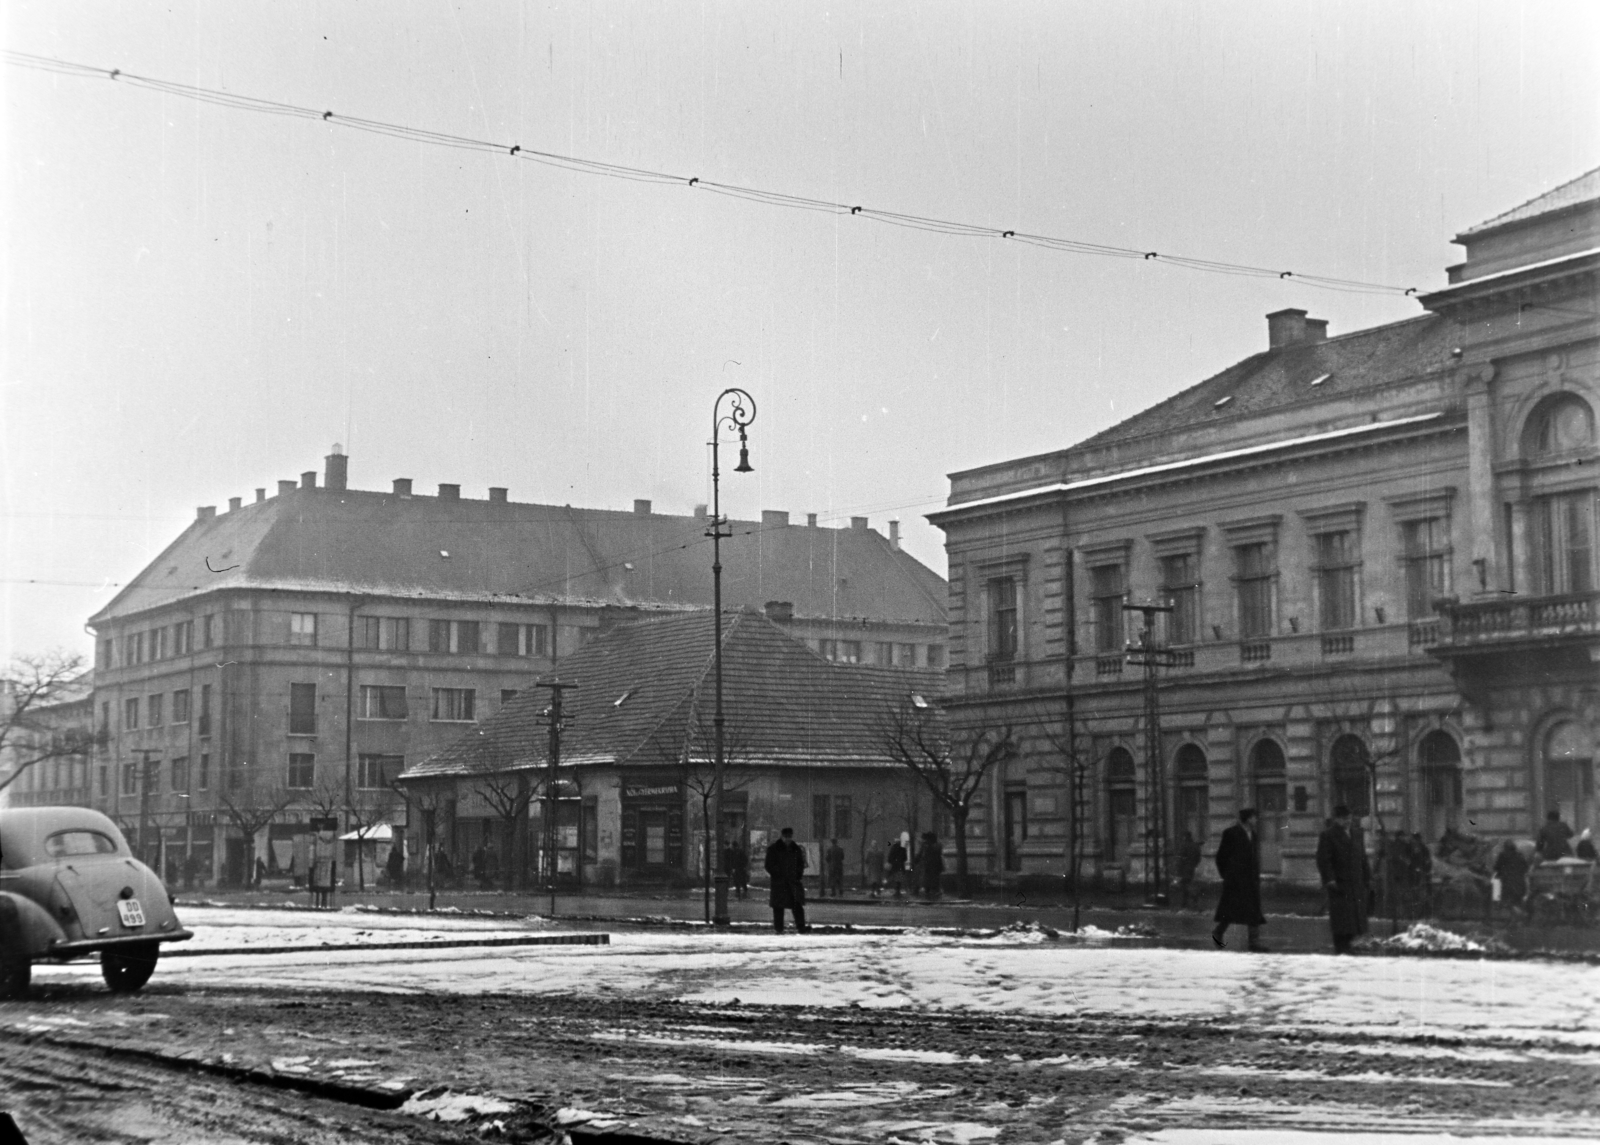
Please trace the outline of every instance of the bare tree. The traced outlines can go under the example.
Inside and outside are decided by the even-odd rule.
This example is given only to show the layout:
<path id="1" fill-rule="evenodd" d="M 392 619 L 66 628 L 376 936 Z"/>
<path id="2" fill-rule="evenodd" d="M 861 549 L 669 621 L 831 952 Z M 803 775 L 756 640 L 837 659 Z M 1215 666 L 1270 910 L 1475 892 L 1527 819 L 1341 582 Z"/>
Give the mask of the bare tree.
<path id="1" fill-rule="evenodd" d="M 947 720 L 931 701 L 913 695 L 906 703 L 888 708 L 878 726 L 878 739 L 887 754 L 917 775 L 933 797 L 951 816 L 957 851 L 957 877 L 959 893 L 965 896 L 968 890 L 967 822 L 991 768 L 1016 754 L 1011 726 L 972 729 L 958 738 L 952 736 Z"/>
<path id="2" fill-rule="evenodd" d="M 438 875 L 436 864 L 438 816 L 448 806 L 453 788 L 435 783 L 404 784 L 392 782 L 391 786 L 406 805 L 408 827 L 414 818 L 420 819 L 422 831 L 422 864 L 429 898 L 428 909 L 433 911 L 436 906 Z"/>
<path id="3" fill-rule="evenodd" d="M 58 705 L 81 698 L 84 659 L 78 654 L 58 653 L 16 656 L 0 677 L 0 766 L 6 769 L 0 776 L 0 790 L 4 790 L 34 766 L 52 759 L 85 756 L 106 741 L 106 729 L 94 729 L 91 720 L 77 722 L 62 718 Z"/>
<path id="4" fill-rule="evenodd" d="M 371 790 L 353 790 L 341 792 L 341 804 L 348 827 L 357 834 L 357 859 L 358 889 L 365 890 L 365 852 L 366 844 L 373 831 L 389 814 L 392 809 L 391 800 L 394 794 L 392 789 L 385 787 Z"/>
<path id="5" fill-rule="evenodd" d="M 251 785 L 220 793 L 219 800 L 228 819 L 245 839 L 245 870 L 241 876 L 247 885 L 251 880 L 250 866 L 256 851 L 256 839 L 260 832 L 271 824 L 278 815 L 298 803 L 301 797 L 299 792 L 281 787 L 260 788 Z"/>
<path id="6" fill-rule="evenodd" d="M 525 864 L 518 861 L 517 848 L 517 825 L 525 821 L 531 804 L 542 794 L 542 784 L 525 770 L 484 770 L 476 777 L 474 789 L 500 820 L 505 860 L 503 871 L 505 890 L 512 891 L 516 876 Z"/>
<path id="7" fill-rule="evenodd" d="M 1330 746 L 1340 758 L 1329 760 L 1336 770 L 1341 763 L 1360 763 L 1364 770 L 1366 804 L 1377 828 L 1378 858 L 1380 866 L 1384 904 L 1390 916 L 1392 934 L 1398 931 L 1398 902 L 1395 866 L 1404 852 L 1397 835 L 1391 833 L 1383 816 L 1378 782 L 1379 772 L 1395 762 L 1403 763 L 1406 752 L 1405 737 L 1397 732 L 1396 725 L 1400 718 L 1388 698 L 1371 695 L 1351 686 L 1329 681 L 1322 719 L 1331 732 Z"/>
<path id="8" fill-rule="evenodd" d="M 858 859 L 860 869 L 865 879 L 867 862 L 866 857 L 869 838 L 873 826 L 886 818 L 888 797 L 880 793 L 869 793 L 863 800 L 860 811 L 861 821 L 861 830 Z"/>

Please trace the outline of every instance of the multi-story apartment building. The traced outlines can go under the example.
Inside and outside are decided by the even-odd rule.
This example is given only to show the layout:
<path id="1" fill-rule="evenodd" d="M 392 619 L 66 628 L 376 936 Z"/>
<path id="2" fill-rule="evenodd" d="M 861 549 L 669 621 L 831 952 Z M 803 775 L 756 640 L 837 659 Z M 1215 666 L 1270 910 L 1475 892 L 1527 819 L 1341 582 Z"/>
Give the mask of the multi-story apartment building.
<path id="1" fill-rule="evenodd" d="M 1596 739 L 1600 726 L 1600 601 L 1595 537 L 1600 468 L 1596 271 L 1600 263 L 1600 170 L 1457 236 L 1467 255 L 1412 319 L 1329 338 L 1325 324 L 1294 308 L 1268 315 L 1267 349 L 1069 449 L 955 473 L 948 506 L 930 518 L 946 531 L 951 593 L 953 722 L 966 732 L 1009 729 L 1020 750 L 989 792 L 987 818 L 971 827 L 994 870 L 1066 870 L 1077 854 L 1087 869 L 1147 874 L 1159 839 L 1166 855 L 1187 830 L 1213 854 L 1218 834 L 1245 805 L 1260 809 L 1265 870 L 1288 881 L 1315 881 L 1315 840 L 1334 804 L 1348 803 L 1377 830 L 1420 832 L 1432 843 L 1447 829 L 1496 838 L 1529 837 L 1552 808 L 1576 828 L 1594 824 Z M 1164 647 L 1153 693 L 1125 649 L 1144 640 L 1140 603 L 1157 603 L 1150 643 Z"/>
<path id="2" fill-rule="evenodd" d="M 97 638 L 94 706 L 106 743 L 92 770 L 91 801 L 132 830 L 148 822 L 147 851 L 164 846 L 169 870 L 238 879 L 261 857 L 271 868 L 305 870 L 308 818 L 333 813 L 350 829 L 366 830 L 393 817 L 398 799 L 390 784 L 403 767 L 443 748 L 618 618 L 709 607 L 712 593 L 707 517 L 657 515 L 644 500 L 629 513 L 516 503 L 497 487 L 483 500 L 464 499 L 454 484 L 425 497 L 399 479 L 389 493 L 349 489 L 346 458 L 335 447 L 320 485 L 314 470 L 219 513 L 210 507 L 91 622 Z M 722 544 L 726 605 L 772 609 L 796 635 L 835 659 L 879 659 L 910 666 L 942 665 L 946 637 L 944 580 L 858 519 L 845 529 L 790 525 L 783 513 L 767 513 L 761 522 L 732 522 L 734 536 Z"/>
<path id="3" fill-rule="evenodd" d="M 0 749 L 0 808 L 71 804 L 85 805 L 89 802 L 94 733 L 92 670 L 70 676 L 46 663 L 37 674 L 25 670 L 23 678 L 0 683 L 0 719 L 4 724 L 4 745 Z"/>

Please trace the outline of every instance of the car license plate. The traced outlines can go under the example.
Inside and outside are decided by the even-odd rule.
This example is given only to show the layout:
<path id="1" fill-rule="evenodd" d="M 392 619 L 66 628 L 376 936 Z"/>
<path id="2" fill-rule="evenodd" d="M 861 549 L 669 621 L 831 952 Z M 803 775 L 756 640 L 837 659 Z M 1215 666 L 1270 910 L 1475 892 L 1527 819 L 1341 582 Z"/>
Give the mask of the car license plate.
<path id="1" fill-rule="evenodd" d="M 141 927 L 145 925 L 145 919 L 141 905 L 137 899 L 126 899 L 117 901 L 117 906 L 122 925 L 129 927 Z"/>

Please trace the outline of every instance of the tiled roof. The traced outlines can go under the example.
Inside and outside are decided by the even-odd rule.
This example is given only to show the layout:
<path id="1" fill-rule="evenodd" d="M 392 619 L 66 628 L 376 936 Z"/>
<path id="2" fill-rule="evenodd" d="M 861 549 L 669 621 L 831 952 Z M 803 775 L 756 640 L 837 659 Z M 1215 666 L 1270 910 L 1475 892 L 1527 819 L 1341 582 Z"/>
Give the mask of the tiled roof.
<path id="1" fill-rule="evenodd" d="M 1316 342 L 1266 351 L 1252 356 L 1072 447 L 1072 452 L 1230 421 L 1276 409 L 1376 389 L 1451 363 L 1450 350 L 1459 342 L 1459 332 L 1449 320 L 1431 314 Z"/>
<path id="2" fill-rule="evenodd" d="M 301 488 L 193 523 L 90 623 L 172 603 L 186 595 L 226 588 L 272 588 L 468 599 L 596 602 L 672 608 L 710 606 L 712 591 L 706 518 L 319 488 Z M 945 580 L 871 529 L 836 529 L 733 521 L 733 536 L 722 543 L 724 602 L 757 608 L 769 600 L 790 601 L 799 617 L 852 617 L 945 624 Z"/>
<path id="3" fill-rule="evenodd" d="M 1461 237 L 1473 236 L 1509 224 L 1526 220 L 1584 202 L 1600 199 L 1600 168 L 1595 168 L 1514 208 L 1466 230 Z"/>
<path id="4" fill-rule="evenodd" d="M 892 764 L 877 740 L 884 713 L 918 693 L 932 698 L 943 690 L 943 672 L 837 664 L 819 657 L 762 614 L 743 611 L 724 613 L 723 662 L 726 758 L 735 761 L 816 765 Z M 564 695 L 563 763 L 611 763 L 640 768 L 672 766 L 686 749 L 694 759 L 713 755 L 713 615 L 699 612 L 621 624 L 583 646 L 563 663 L 558 678 L 575 686 Z M 539 716 L 550 704 L 550 690 L 534 686 L 516 697 L 471 733 L 436 755 L 407 770 L 406 780 L 547 765 L 548 729 Z"/>

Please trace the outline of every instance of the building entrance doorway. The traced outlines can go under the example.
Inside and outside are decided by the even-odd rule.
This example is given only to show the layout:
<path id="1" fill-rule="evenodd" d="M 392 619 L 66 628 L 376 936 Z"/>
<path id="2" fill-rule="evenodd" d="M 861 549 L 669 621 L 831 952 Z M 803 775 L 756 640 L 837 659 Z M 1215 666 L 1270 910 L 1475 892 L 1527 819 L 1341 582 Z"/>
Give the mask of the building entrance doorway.
<path id="1" fill-rule="evenodd" d="M 1120 866 L 1126 871 L 1137 830 L 1136 772 L 1133 757 L 1124 747 L 1112 748 L 1107 758 L 1108 812 L 1106 858 L 1112 864 Z"/>
<path id="2" fill-rule="evenodd" d="M 1251 749 L 1250 766 L 1254 784 L 1262 874 L 1283 874 L 1283 848 L 1288 832 L 1288 807 L 1285 757 L 1281 747 L 1274 740 L 1262 739 Z"/>
<path id="3" fill-rule="evenodd" d="M 1205 844 L 1209 830 L 1209 792 L 1206 754 L 1197 744 L 1184 744 L 1179 748 L 1174 761 L 1176 788 L 1174 834 L 1180 841 L 1187 832 L 1195 841 Z"/>
<path id="4" fill-rule="evenodd" d="M 1592 750 L 1580 725 L 1573 721 L 1566 721 L 1552 728 L 1545 739 L 1543 758 L 1545 805 L 1536 811 L 1558 810 L 1562 819 L 1577 832 L 1594 827 L 1595 803 L 1595 780 Z M 1535 818 L 1542 820 L 1542 813 Z"/>
<path id="5" fill-rule="evenodd" d="M 1448 831 L 1459 829 L 1463 803 L 1462 777 L 1459 748 L 1454 738 L 1443 730 L 1435 730 L 1424 737 L 1417 749 L 1422 783 L 1421 830 L 1426 841 L 1433 845 Z"/>
<path id="6" fill-rule="evenodd" d="M 1026 790 L 1015 790 L 1005 792 L 1004 818 L 1005 846 L 1004 864 L 1007 871 L 1016 872 L 1022 870 L 1021 847 L 1027 835 Z"/>

